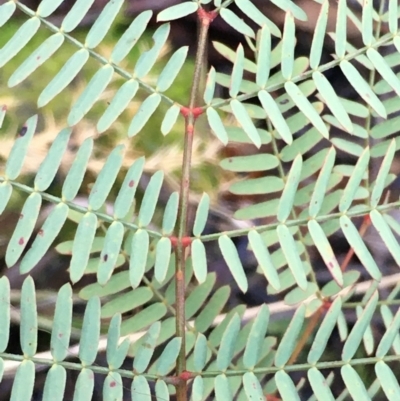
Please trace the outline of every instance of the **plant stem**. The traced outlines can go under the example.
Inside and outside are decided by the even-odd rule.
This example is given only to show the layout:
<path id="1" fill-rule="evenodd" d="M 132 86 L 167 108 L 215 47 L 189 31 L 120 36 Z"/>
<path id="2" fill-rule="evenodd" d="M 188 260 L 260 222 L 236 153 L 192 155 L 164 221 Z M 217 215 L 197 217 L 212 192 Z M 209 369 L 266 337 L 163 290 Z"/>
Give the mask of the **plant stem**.
<path id="1" fill-rule="evenodd" d="M 200 9 L 198 15 L 199 16 L 200 28 L 195 63 L 193 82 L 190 95 L 189 106 L 185 111 L 180 110 L 185 117 L 185 130 L 182 169 L 182 174 L 180 186 L 180 196 L 178 214 L 178 227 L 176 253 L 176 278 L 175 282 L 176 296 L 176 336 L 182 338 L 182 343 L 177 362 L 177 375 L 180 376 L 186 369 L 186 357 L 185 328 L 186 324 L 185 313 L 185 270 L 186 248 L 183 239 L 187 236 L 188 230 L 188 210 L 190 187 L 190 179 L 191 161 L 193 144 L 194 126 L 198 116 L 194 111 L 197 94 L 199 89 L 203 59 L 206 48 L 208 30 L 211 19 L 207 17 L 207 13 Z M 177 401 L 187 401 L 187 384 L 186 380 L 180 380 L 176 386 L 176 391 Z"/>

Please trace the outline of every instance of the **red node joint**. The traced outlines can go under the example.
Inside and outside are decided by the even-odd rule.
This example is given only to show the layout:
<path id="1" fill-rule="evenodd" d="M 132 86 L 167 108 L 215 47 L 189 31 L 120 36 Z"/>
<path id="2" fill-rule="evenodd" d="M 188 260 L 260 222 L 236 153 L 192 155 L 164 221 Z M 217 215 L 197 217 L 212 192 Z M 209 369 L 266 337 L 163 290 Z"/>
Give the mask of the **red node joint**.
<path id="1" fill-rule="evenodd" d="M 187 118 L 189 115 L 190 111 L 191 110 L 187 107 L 182 106 L 180 110 L 180 113 L 184 116 L 182 117 Z"/>
<path id="2" fill-rule="evenodd" d="M 188 371 L 183 371 L 179 376 L 180 379 L 184 381 L 186 381 L 191 379 L 195 376 L 194 375 L 192 372 Z"/>
<path id="3" fill-rule="evenodd" d="M 371 220 L 370 215 L 365 215 L 364 218 L 364 223 L 368 225 L 372 224 L 371 223 Z"/>
<path id="4" fill-rule="evenodd" d="M 192 109 L 193 117 L 196 119 L 202 114 L 204 113 L 204 109 L 200 107 L 196 107 Z"/>
<path id="5" fill-rule="evenodd" d="M 172 236 L 170 237 L 171 245 L 175 248 L 181 243 L 184 248 L 185 248 L 191 245 L 192 240 L 191 237 L 186 236 L 185 238 L 184 236 L 180 242 L 176 236 Z"/>
<path id="6" fill-rule="evenodd" d="M 218 15 L 216 11 L 206 11 L 202 8 L 199 8 L 197 12 L 199 19 L 203 25 L 209 25 L 216 17 Z"/>

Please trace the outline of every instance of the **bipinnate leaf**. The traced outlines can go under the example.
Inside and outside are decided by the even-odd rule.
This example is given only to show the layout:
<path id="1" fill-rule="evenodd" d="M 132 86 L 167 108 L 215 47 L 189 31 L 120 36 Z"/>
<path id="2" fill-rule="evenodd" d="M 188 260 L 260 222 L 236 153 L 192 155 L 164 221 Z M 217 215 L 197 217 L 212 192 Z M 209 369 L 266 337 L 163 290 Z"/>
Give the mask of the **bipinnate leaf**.
<path id="1" fill-rule="evenodd" d="M 223 334 L 218 352 L 217 359 L 217 366 L 219 371 L 225 371 L 228 367 L 231 362 L 233 356 L 234 350 L 235 345 L 240 328 L 240 318 L 236 313 L 230 321 Z"/>

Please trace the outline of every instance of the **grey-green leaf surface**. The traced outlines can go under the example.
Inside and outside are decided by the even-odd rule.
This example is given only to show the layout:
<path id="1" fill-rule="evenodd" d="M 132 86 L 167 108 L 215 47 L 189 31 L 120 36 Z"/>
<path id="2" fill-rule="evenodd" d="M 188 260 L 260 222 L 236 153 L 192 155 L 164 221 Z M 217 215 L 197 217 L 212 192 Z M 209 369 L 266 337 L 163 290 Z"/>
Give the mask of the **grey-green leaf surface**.
<path id="1" fill-rule="evenodd" d="M 11 394 L 10 401 L 31 400 L 33 393 L 34 384 L 35 378 L 35 365 L 33 361 L 29 360 L 23 360 L 17 369 L 13 383 Z"/>
<path id="2" fill-rule="evenodd" d="M 98 221 L 97 216 L 93 213 L 86 213 L 79 223 L 73 244 L 72 252 L 72 256 L 70 264 L 70 277 L 72 282 L 74 283 L 80 280 L 88 263 L 90 254 L 90 249 L 95 236 Z"/>
<path id="3" fill-rule="evenodd" d="M 93 297 L 88 302 L 85 310 L 79 347 L 79 357 L 83 366 L 88 366 L 92 365 L 96 358 L 97 354 L 100 335 L 100 315 L 101 307 L 99 297 Z"/>
<path id="4" fill-rule="evenodd" d="M 374 280 L 380 280 L 382 275 L 376 263 L 365 244 L 358 231 L 351 220 L 345 215 L 340 218 L 340 224 L 343 232 L 349 244 L 354 250 L 355 253 L 360 260 L 363 265 Z"/>
<path id="5" fill-rule="evenodd" d="M 258 313 L 256 318 L 253 323 L 250 333 L 247 340 L 245 351 L 243 357 L 243 363 L 246 368 L 252 369 L 257 363 L 259 361 L 262 345 L 264 341 L 268 325 L 269 319 L 269 310 L 266 305 L 262 305 Z"/>
<path id="6" fill-rule="evenodd" d="M 297 190 L 299 184 L 302 171 L 302 156 L 298 155 L 294 160 L 292 164 L 291 168 L 286 179 L 285 187 L 280 198 L 277 215 L 277 220 L 283 224 L 289 216 L 292 210 L 293 206 L 294 200 Z"/>
<path id="7" fill-rule="evenodd" d="M 240 329 L 240 317 L 235 313 L 227 326 L 223 334 L 218 352 L 217 359 L 217 366 L 220 371 L 225 371 L 228 367 L 231 362 L 233 355 L 238 333 Z"/>
<path id="8" fill-rule="evenodd" d="M 47 374 L 43 392 L 43 401 L 59 401 L 63 400 L 66 383 L 67 374 L 66 370 L 62 365 L 54 364 L 50 369 Z"/>
<path id="9" fill-rule="evenodd" d="M 19 132 L 9 155 L 6 163 L 5 176 L 10 180 L 15 180 L 19 175 L 21 171 L 28 149 L 30 143 L 35 132 L 38 119 L 38 115 L 33 115 L 35 116 L 30 117 L 22 127 Z"/>
<path id="10" fill-rule="evenodd" d="M 87 113 L 93 106 L 98 99 L 104 91 L 110 82 L 114 73 L 114 69 L 111 65 L 106 65 L 98 70 L 86 86 L 84 90 L 79 97 L 73 106 L 67 118 L 67 121 L 70 126 L 76 125 Z"/>
<path id="11" fill-rule="evenodd" d="M 129 274 L 131 286 L 135 288 L 139 285 L 143 277 L 147 260 L 148 251 L 149 245 L 149 236 L 147 231 L 139 229 L 134 235 L 132 239 L 131 246 L 131 255 L 129 267 Z"/>
<path id="12" fill-rule="evenodd" d="M 56 205 L 47 218 L 41 229 L 39 231 L 32 245 L 22 259 L 20 266 L 20 272 L 23 274 L 28 272 L 35 266 L 36 266 L 48 250 L 55 239 L 63 227 L 68 216 L 69 208 L 65 203 L 61 203 Z"/>
<path id="13" fill-rule="evenodd" d="M 72 322 L 72 309 L 73 305 L 72 300 L 72 288 L 68 283 L 63 285 L 58 293 L 54 315 L 51 337 L 51 352 L 55 362 L 63 361 L 67 356 L 70 339 Z"/>
<path id="14" fill-rule="evenodd" d="M 277 232 L 279 240 L 281 246 L 289 267 L 297 283 L 301 289 L 305 290 L 307 287 L 307 281 L 306 274 L 304 270 L 303 264 L 297 250 L 296 244 L 292 235 L 289 229 L 286 225 L 279 224 L 277 228 Z"/>
<path id="15" fill-rule="evenodd" d="M 225 145 L 228 143 L 228 135 L 225 128 L 223 123 L 218 113 L 214 108 L 210 107 L 208 107 L 206 111 L 207 119 L 211 129 L 215 136 Z"/>
<path id="16" fill-rule="evenodd" d="M 244 106 L 239 100 L 233 99 L 230 103 L 231 108 L 234 115 L 238 122 L 244 130 L 247 135 L 254 145 L 258 148 L 261 146 L 261 141 L 260 136 L 254 124 Z"/>
<path id="17" fill-rule="evenodd" d="M 7 63 L 22 50 L 33 37 L 37 32 L 41 24 L 41 20 L 36 16 L 31 18 L 24 23 L 20 27 L 17 31 L 11 38 L 0 50 L 0 68 L 4 66 Z"/>
<path id="18" fill-rule="evenodd" d="M 94 23 L 90 29 L 86 37 L 85 44 L 87 48 L 94 48 L 98 46 L 108 32 L 120 9 L 123 4 L 124 0 L 115 0 L 107 3 Z"/>
<path id="19" fill-rule="evenodd" d="M 192 259 L 194 274 L 199 284 L 203 283 L 206 279 L 207 275 L 207 261 L 206 250 L 204 244 L 200 239 L 197 238 L 192 241 L 191 248 Z"/>
<path id="20" fill-rule="evenodd" d="M 26 200 L 23 207 L 17 224 L 7 247 L 5 258 L 6 264 L 9 267 L 13 266 L 18 260 L 25 248 L 31 236 L 37 221 L 42 202 L 42 198 L 40 194 L 34 191 Z"/>
<path id="21" fill-rule="evenodd" d="M 220 11 L 220 15 L 223 20 L 234 29 L 240 33 L 249 37 L 254 38 L 255 36 L 253 29 L 241 19 L 233 12 L 229 9 L 223 7 Z"/>
<path id="22" fill-rule="evenodd" d="M 144 340 L 141 344 L 136 354 L 136 356 L 133 362 L 133 369 L 139 373 L 143 373 L 146 369 L 150 361 L 154 351 L 160 332 L 161 325 L 160 322 L 157 322 L 152 324 L 145 335 Z"/>
<path id="23" fill-rule="evenodd" d="M 289 360 L 296 345 L 297 339 L 300 332 L 302 328 L 305 316 L 306 309 L 305 304 L 301 304 L 295 313 L 281 340 L 275 355 L 274 364 L 280 368 L 284 366 Z"/>
<path id="24" fill-rule="evenodd" d="M 320 116 L 308 99 L 304 95 L 297 85 L 291 81 L 285 82 L 285 89 L 290 97 L 296 105 L 304 114 L 321 134 L 324 138 L 329 138 L 329 132 L 325 124 Z"/>
<path id="25" fill-rule="evenodd" d="M 10 283 L 7 277 L 5 276 L 0 278 L 0 321 L 4 322 L 0 327 L 0 352 L 4 352 L 8 345 L 10 333 Z M 1 374 L 0 377 L 1 380 Z"/>
<path id="26" fill-rule="evenodd" d="M 23 283 L 21 293 L 21 311 L 20 334 L 20 343 L 23 354 L 28 358 L 32 358 L 35 354 L 37 350 L 38 339 L 37 324 L 37 313 L 36 300 L 35 285 L 32 277 L 28 276 Z"/>
<path id="27" fill-rule="evenodd" d="M 341 298 L 337 297 L 330 307 L 322 322 L 319 326 L 317 333 L 314 339 L 310 350 L 308 354 L 307 361 L 308 363 L 313 364 L 319 360 L 326 348 L 328 341 L 337 322 L 338 316 L 341 309 L 342 303 Z"/>
<path id="28" fill-rule="evenodd" d="M 68 201 L 72 201 L 76 196 L 82 183 L 93 147 L 93 139 L 89 137 L 82 143 L 75 157 L 75 159 L 65 179 L 62 189 L 62 196 L 63 200 Z"/>
<path id="29" fill-rule="evenodd" d="M 94 374 L 92 370 L 85 368 L 81 370 L 75 385 L 75 389 L 73 399 L 75 401 L 80 401 L 91 400 L 94 388 Z"/>
<path id="30" fill-rule="evenodd" d="M 152 16 L 152 10 L 146 10 L 138 15 L 131 23 L 130 25 L 121 36 L 116 44 L 113 49 L 110 58 L 110 62 L 118 64 L 124 59 L 135 45 L 140 38 L 144 32 Z"/>
<path id="31" fill-rule="evenodd" d="M 182 342 L 181 338 L 177 337 L 172 339 L 165 347 L 162 353 L 157 362 L 157 366 L 156 370 L 158 375 L 163 376 L 167 375 L 173 368 L 176 362 L 181 346 Z"/>
<path id="32" fill-rule="evenodd" d="M 278 292 L 281 286 L 278 275 L 277 270 L 274 265 L 269 252 L 260 234 L 256 230 L 251 230 L 248 235 L 249 242 L 252 250 L 259 264 L 259 265 L 267 279 L 269 284 Z"/>
<path id="33" fill-rule="evenodd" d="M 70 58 L 62 67 L 61 69 L 40 94 L 38 100 L 38 107 L 43 107 L 48 103 L 57 95 L 64 90 L 67 85 L 72 81 L 81 70 L 87 61 L 89 57 L 89 53 L 87 49 L 81 49 L 74 53 Z"/>
<path id="34" fill-rule="evenodd" d="M 58 169 L 60 165 L 61 161 L 63 155 L 66 150 L 70 136 L 72 131 L 69 127 L 61 131 L 56 137 L 47 153 L 45 158 L 39 167 L 35 178 L 34 185 L 35 191 L 42 192 L 46 191 L 51 184 L 55 177 Z"/>
<path id="35" fill-rule="evenodd" d="M 352 366 L 348 364 L 341 367 L 341 375 L 344 382 L 350 394 L 355 401 L 367 401 L 371 400 L 371 399 L 360 377 Z"/>
<path id="36" fill-rule="evenodd" d="M 328 19 L 329 9 L 329 0 L 324 0 L 320 9 L 320 11 L 314 32 L 310 53 L 310 67 L 315 70 L 319 66 L 321 58 L 325 37 L 327 23 Z"/>
<path id="37" fill-rule="evenodd" d="M 104 246 L 101 252 L 97 273 L 97 281 L 102 285 L 106 284 L 110 278 L 120 253 L 121 246 L 124 234 L 124 228 L 122 223 L 114 221 L 110 226 L 107 231 L 106 236 L 104 242 Z"/>
<path id="38" fill-rule="evenodd" d="M 274 376 L 276 384 L 283 401 L 301 401 L 297 390 L 293 382 L 288 374 L 284 370 L 280 370 Z"/>
<path id="39" fill-rule="evenodd" d="M 365 307 L 364 311 L 358 319 L 356 323 L 353 327 L 344 345 L 342 353 L 342 360 L 347 362 L 351 360 L 356 352 L 360 344 L 367 326 L 369 325 L 375 310 L 379 297 L 376 291 Z"/>
<path id="40" fill-rule="evenodd" d="M 70 32 L 76 28 L 85 16 L 95 0 L 77 0 L 71 9 L 65 17 L 61 25 L 61 29 L 65 32 Z"/>
<path id="41" fill-rule="evenodd" d="M 153 216 L 158 199 L 163 181 L 164 177 L 163 171 L 157 171 L 151 178 L 147 187 L 140 207 L 138 219 L 138 223 L 140 227 L 145 227 L 150 224 Z"/>
<path id="42" fill-rule="evenodd" d="M 363 78 L 355 67 L 346 60 L 340 62 L 340 67 L 343 73 L 346 77 L 349 82 L 357 92 L 364 100 L 368 104 L 374 109 L 377 114 L 383 118 L 387 117 L 385 108 L 382 103 L 372 90 L 367 82 Z"/>
<path id="43" fill-rule="evenodd" d="M 227 235 L 222 235 L 218 240 L 219 246 L 223 256 L 235 280 L 242 292 L 247 292 L 248 284 L 241 260 L 240 260 L 238 252 L 235 245 L 231 239 Z"/>
<path id="44" fill-rule="evenodd" d="M 177 19 L 182 18 L 197 11 L 199 7 L 198 3 L 188 1 L 178 4 L 174 5 L 165 9 L 158 14 L 157 19 L 158 22 L 164 21 L 168 21 Z"/>
<path id="45" fill-rule="evenodd" d="M 31 74 L 36 70 L 56 52 L 64 42 L 64 36 L 60 33 L 56 33 L 45 40 L 36 50 L 32 52 L 30 56 L 24 60 L 24 61 L 13 73 L 9 79 L 8 84 L 9 87 L 13 87 L 17 85 L 23 81 Z"/>

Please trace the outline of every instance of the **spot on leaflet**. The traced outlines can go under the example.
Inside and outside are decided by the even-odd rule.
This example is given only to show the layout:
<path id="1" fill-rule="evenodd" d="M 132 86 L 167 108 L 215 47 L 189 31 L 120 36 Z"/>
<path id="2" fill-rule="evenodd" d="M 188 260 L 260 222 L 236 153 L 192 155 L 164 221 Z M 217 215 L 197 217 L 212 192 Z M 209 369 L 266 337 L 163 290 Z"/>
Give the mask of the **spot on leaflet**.
<path id="1" fill-rule="evenodd" d="M 134 180 L 130 180 L 129 182 L 129 186 L 131 189 L 134 185 Z"/>
<path id="2" fill-rule="evenodd" d="M 20 220 L 23 219 L 24 216 L 22 212 L 19 217 Z"/>
<path id="3" fill-rule="evenodd" d="M 63 337 L 63 333 L 58 333 L 58 337 L 61 338 Z"/>
<path id="4" fill-rule="evenodd" d="M 27 126 L 23 126 L 19 132 L 18 136 L 21 137 L 22 137 L 26 134 L 27 130 Z"/>
<path id="5" fill-rule="evenodd" d="M 44 233 L 43 229 L 40 229 L 38 233 L 39 236 L 43 236 L 44 234 Z"/>
<path id="6" fill-rule="evenodd" d="M 105 254 L 103 257 L 103 261 L 106 262 L 107 262 L 108 258 L 108 254 Z"/>
<path id="7" fill-rule="evenodd" d="M 21 237 L 18 242 L 19 245 L 23 245 L 24 243 L 25 242 L 23 237 Z"/>
<path id="8" fill-rule="evenodd" d="M 111 381 L 113 382 L 110 382 L 110 387 L 112 388 L 116 386 L 116 382 L 115 381 Z"/>
<path id="9" fill-rule="evenodd" d="M 284 105 L 288 103 L 289 101 L 289 99 L 284 99 L 279 102 L 281 105 Z"/>

